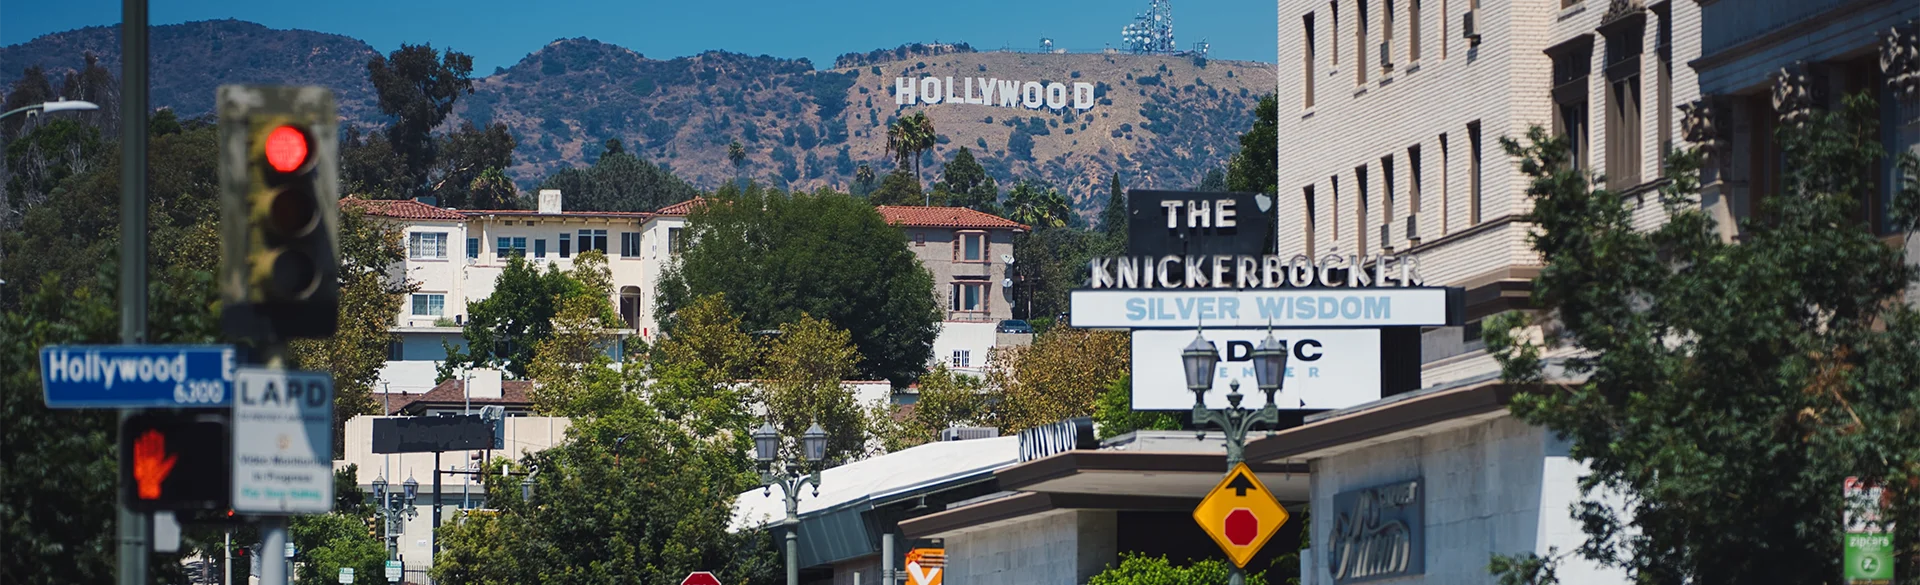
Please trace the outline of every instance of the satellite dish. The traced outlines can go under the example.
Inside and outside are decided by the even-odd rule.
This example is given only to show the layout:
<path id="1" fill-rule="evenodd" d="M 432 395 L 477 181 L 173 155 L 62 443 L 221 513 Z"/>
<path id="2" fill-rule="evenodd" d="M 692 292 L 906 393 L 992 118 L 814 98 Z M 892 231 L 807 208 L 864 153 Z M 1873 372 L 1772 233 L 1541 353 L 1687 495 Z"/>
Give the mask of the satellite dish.
<path id="1" fill-rule="evenodd" d="M 1000 257 L 1003 263 L 1010 265 L 1015 263 L 1015 257 L 1010 254 L 1004 254 Z"/>
<path id="2" fill-rule="evenodd" d="M 1008 278 L 1002 280 L 1001 285 L 1004 288 L 1008 288 L 1012 287 L 1013 283 L 1012 279 Z"/>

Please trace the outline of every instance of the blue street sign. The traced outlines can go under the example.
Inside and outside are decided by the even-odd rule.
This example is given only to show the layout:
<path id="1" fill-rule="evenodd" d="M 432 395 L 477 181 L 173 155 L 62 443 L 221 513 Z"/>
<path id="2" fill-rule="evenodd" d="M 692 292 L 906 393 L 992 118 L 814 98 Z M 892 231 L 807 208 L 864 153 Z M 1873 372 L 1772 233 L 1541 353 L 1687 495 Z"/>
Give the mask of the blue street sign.
<path id="1" fill-rule="evenodd" d="M 137 346 L 48 346 L 41 349 L 41 370 L 45 400 L 49 408 L 217 407 L 229 407 L 232 403 L 236 359 L 234 347 L 221 345 Z"/>

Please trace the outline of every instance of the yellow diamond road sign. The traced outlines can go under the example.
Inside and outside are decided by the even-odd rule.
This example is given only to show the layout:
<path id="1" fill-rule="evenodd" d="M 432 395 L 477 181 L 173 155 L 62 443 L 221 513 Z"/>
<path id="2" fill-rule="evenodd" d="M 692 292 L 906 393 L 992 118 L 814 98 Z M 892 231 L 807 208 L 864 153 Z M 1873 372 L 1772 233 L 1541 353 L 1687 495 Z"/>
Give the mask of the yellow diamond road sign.
<path id="1" fill-rule="evenodd" d="M 1200 527 L 1210 535 L 1236 566 L 1243 567 L 1289 519 L 1289 515 L 1245 464 L 1237 464 L 1194 510 L 1193 517 Z"/>

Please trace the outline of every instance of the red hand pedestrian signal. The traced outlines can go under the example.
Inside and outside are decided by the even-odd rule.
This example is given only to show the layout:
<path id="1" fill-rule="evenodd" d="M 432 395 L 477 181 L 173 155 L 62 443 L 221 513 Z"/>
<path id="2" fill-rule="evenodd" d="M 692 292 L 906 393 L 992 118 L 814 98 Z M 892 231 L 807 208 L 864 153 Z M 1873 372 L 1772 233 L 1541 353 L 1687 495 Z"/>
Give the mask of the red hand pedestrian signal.
<path id="1" fill-rule="evenodd" d="M 137 494 L 140 499 L 149 500 L 159 499 L 161 495 L 161 486 L 174 467 L 178 456 L 166 454 L 164 435 L 156 430 L 149 429 L 135 442 L 133 474 L 137 484 Z"/>

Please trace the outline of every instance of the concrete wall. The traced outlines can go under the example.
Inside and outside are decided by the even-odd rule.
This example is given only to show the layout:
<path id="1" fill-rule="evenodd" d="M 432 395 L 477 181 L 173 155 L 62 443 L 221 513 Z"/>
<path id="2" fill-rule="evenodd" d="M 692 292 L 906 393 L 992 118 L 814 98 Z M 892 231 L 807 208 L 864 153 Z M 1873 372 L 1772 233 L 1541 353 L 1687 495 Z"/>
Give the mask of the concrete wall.
<path id="1" fill-rule="evenodd" d="M 953 370 L 977 374 L 983 371 L 991 348 L 995 347 L 997 339 L 996 332 L 997 322 L 972 323 L 948 321 L 940 324 L 941 331 L 934 341 L 932 359 L 934 363 L 943 363 Z M 965 350 L 969 352 L 967 365 L 963 367 L 954 361 L 954 350 Z"/>
<path id="2" fill-rule="evenodd" d="M 1567 455 L 1567 445 L 1545 430 L 1506 416 L 1420 437 L 1396 441 L 1312 461 L 1312 548 L 1303 554 L 1303 572 L 1313 585 L 1333 585 L 1326 560 L 1333 522 L 1340 512 L 1332 508 L 1335 494 L 1405 480 L 1424 479 L 1425 573 L 1392 582 L 1408 584 L 1491 583 L 1486 568 L 1490 555 L 1532 552 L 1545 556 L 1552 547 L 1563 553 L 1573 550 L 1585 539 L 1569 507 L 1581 498 L 1576 480 L 1587 468 Z M 1622 572 L 1604 569 L 1574 556 L 1563 561 L 1558 574 L 1563 583 L 1601 584 L 1630 582 Z"/>
<path id="3" fill-rule="evenodd" d="M 1088 510 L 1062 510 L 1022 518 L 1017 521 L 974 529 L 946 535 L 947 575 L 945 582 L 955 585 L 1075 585 L 1083 583 L 1117 559 L 1117 517 L 1114 511 Z"/>

